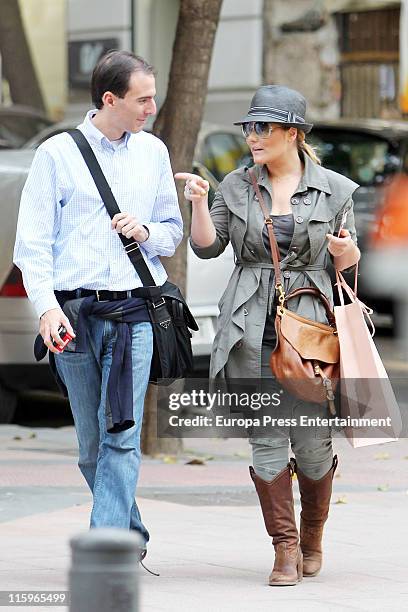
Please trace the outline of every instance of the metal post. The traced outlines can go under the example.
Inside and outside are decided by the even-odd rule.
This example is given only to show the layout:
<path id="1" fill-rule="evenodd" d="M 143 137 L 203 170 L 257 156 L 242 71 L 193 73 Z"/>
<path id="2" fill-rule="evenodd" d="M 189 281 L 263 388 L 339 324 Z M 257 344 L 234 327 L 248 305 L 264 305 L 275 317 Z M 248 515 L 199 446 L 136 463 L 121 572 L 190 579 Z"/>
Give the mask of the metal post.
<path id="1" fill-rule="evenodd" d="M 70 588 L 70 612 L 135 612 L 139 611 L 138 598 L 138 568 L 140 552 L 143 547 L 143 538 L 138 534 L 127 530 L 112 528 L 98 528 L 71 538 L 72 562 L 69 576 Z"/>

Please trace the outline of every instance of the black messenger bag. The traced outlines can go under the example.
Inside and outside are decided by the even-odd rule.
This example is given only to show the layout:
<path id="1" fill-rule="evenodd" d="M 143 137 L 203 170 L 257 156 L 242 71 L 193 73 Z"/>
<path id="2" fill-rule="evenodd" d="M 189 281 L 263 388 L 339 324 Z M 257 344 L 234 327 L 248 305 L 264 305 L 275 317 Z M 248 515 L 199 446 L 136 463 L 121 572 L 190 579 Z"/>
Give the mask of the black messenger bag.
<path id="1" fill-rule="evenodd" d="M 157 286 L 143 257 L 139 244 L 132 239 L 128 239 L 123 234 L 118 234 L 128 256 L 143 284 L 140 290 L 140 297 L 145 297 L 153 329 L 154 345 L 149 382 L 160 384 L 162 378 L 164 383 L 176 379 L 185 377 L 193 368 L 193 359 L 191 343 L 191 330 L 198 331 L 198 326 L 185 301 L 178 287 L 167 280 L 162 286 Z M 91 174 L 101 197 L 111 218 L 116 214 L 121 212 L 99 164 L 87 140 L 80 130 L 74 129 L 67 132 L 73 139 L 78 147 Z"/>

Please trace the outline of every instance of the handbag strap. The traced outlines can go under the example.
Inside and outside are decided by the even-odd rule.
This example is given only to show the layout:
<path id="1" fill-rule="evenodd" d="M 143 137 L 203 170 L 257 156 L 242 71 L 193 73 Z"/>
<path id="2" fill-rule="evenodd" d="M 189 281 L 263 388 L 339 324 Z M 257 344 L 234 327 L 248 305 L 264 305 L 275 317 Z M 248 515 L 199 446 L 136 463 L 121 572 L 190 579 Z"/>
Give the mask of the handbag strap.
<path id="1" fill-rule="evenodd" d="M 89 170 L 104 204 L 111 219 L 117 214 L 121 212 L 116 200 L 114 196 L 97 159 L 88 141 L 82 132 L 78 129 L 75 129 L 66 131 L 74 141 L 78 148 Z M 144 287 L 157 287 L 152 275 L 143 257 L 139 243 L 132 239 L 127 238 L 122 234 L 118 234 L 126 253 L 139 276 L 142 282 Z"/>
<path id="2" fill-rule="evenodd" d="M 319 289 L 312 287 L 305 287 L 294 290 L 285 296 L 286 300 L 304 295 L 310 295 L 319 298 L 324 307 L 326 312 L 326 316 L 330 326 L 335 327 L 335 315 L 331 309 L 330 304 L 327 298 Z"/>
<path id="3" fill-rule="evenodd" d="M 273 220 L 266 207 L 264 199 L 258 185 L 254 171 L 252 169 L 248 169 L 251 180 L 264 217 L 264 221 L 267 228 L 271 251 L 272 260 L 275 273 L 275 288 L 281 292 L 279 287 L 283 290 L 281 272 L 279 262 L 280 260 L 279 249 L 273 229 Z"/>

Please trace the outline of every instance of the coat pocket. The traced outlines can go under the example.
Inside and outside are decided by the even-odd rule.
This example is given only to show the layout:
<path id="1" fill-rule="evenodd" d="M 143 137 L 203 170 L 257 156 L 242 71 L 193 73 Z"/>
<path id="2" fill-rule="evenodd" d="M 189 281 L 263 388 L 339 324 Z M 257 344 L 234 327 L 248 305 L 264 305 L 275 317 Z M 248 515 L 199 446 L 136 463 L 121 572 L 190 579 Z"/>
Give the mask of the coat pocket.
<path id="1" fill-rule="evenodd" d="M 317 205 L 311 214 L 308 225 L 308 233 L 310 245 L 310 262 L 315 263 L 319 254 L 327 242 L 326 233 L 333 233 L 335 225 L 336 213 L 332 208 L 327 206 L 327 202 L 321 197 Z"/>

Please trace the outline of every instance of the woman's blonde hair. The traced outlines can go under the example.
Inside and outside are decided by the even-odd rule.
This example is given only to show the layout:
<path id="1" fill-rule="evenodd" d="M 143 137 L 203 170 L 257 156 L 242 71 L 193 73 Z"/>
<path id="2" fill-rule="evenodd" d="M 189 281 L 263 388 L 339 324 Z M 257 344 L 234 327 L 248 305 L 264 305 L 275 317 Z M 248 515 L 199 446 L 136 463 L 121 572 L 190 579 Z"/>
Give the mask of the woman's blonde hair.
<path id="1" fill-rule="evenodd" d="M 317 155 L 314 147 L 305 141 L 305 134 L 302 130 L 298 129 L 297 132 L 297 144 L 298 150 L 308 155 L 314 163 L 321 164 L 321 160 Z"/>

